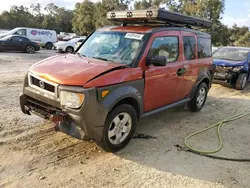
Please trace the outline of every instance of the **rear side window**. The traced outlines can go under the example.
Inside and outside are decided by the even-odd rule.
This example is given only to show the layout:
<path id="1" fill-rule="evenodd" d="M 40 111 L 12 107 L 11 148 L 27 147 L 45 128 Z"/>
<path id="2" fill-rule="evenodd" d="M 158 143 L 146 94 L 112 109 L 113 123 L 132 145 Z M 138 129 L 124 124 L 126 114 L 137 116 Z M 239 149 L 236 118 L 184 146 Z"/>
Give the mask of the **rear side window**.
<path id="1" fill-rule="evenodd" d="M 177 60 L 179 51 L 178 49 L 179 47 L 178 37 L 173 36 L 169 37 L 171 36 L 167 37 L 159 37 L 155 38 L 155 39 L 149 51 L 148 56 L 148 57 L 165 56 L 167 59 L 167 63 L 170 62 L 174 62 Z"/>
<path id="2" fill-rule="evenodd" d="M 185 59 L 187 60 L 191 60 L 196 59 L 196 41 L 194 37 L 186 36 L 184 38 L 183 36 L 184 50 Z"/>
<path id="3" fill-rule="evenodd" d="M 13 42 L 14 41 L 21 42 L 23 41 L 21 37 L 20 37 L 14 36 L 16 37 L 12 37 Z"/>
<path id="4" fill-rule="evenodd" d="M 209 38 L 198 38 L 198 58 L 202 58 L 211 57 L 212 51 L 211 43 L 211 39 Z"/>

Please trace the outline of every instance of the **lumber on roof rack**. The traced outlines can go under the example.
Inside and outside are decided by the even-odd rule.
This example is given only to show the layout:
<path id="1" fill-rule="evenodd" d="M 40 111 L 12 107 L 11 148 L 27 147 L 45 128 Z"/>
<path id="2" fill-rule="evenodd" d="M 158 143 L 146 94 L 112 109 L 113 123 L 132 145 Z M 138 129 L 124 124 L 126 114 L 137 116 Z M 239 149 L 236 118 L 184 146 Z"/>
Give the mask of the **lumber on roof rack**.
<path id="1" fill-rule="evenodd" d="M 137 24 L 164 25 L 169 24 L 167 25 L 183 26 L 188 27 L 186 26 L 191 26 L 203 28 L 211 28 L 213 23 L 209 20 L 207 20 L 195 17 L 185 15 L 180 13 L 168 11 L 163 9 L 147 9 L 149 10 L 145 10 L 123 11 L 111 11 L 107 13 L 107 19 L 125 24 Z"/>

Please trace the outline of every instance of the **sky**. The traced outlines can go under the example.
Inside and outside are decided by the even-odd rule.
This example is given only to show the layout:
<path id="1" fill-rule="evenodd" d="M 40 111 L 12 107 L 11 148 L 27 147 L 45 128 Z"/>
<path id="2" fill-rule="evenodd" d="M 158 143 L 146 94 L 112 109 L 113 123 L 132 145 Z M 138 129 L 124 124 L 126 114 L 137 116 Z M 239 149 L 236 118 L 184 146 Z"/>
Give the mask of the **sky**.
<path id="1" fill-rule="evenodd" d="M 250 27 L 250 0 L 225 0 L 225 9 L 223 17 L 222 22 L 230 27 L 231 26 L 235 23 L 239 26 L 246 26 Z M 76 2 L 80 2 L 83 0 L 1 0 L 0 12 L 7 10 L 13 5 L 18 5 L 30 6 L 30 5 L 35 3 L 39 3 L 43 5 L 47 5 L 48 3 L 52 3 L 52 2 L 58 6 L 62 6 L 67 8 L 69 9 L 73 9 Z M 94 1 L 99 1 L 97 0 L 91 0 Z"/>

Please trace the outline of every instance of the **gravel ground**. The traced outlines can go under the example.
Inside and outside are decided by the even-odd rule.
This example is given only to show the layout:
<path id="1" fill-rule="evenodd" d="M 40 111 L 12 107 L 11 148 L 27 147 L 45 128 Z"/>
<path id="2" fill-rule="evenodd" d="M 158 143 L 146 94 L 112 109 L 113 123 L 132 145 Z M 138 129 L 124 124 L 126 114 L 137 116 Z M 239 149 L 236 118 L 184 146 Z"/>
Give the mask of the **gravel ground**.
<path id="1" fill-rule="evenodd" d="M 154 139 L 133 139 L 125 149 L 115 154 L 103 152 L 94 143 L 75 139 L 61 133 L 55 132 L 51 123 L 35 116 L 27 116 L 20 112 L 18 96 L 22 89 L 22 84 L 24 75 L 32 64 L 56 53 L 52 51 L 42 50 L 34 55 L 19 53 L 0 53 L 0 156 L 0 187 L 82 187 L 186 187 L 190 188 L 233 187 L 249 187 L 250 183 L 249 171 L 250 163 L 242 163 L 216 160 L 195 155 L 175 146 L 178 145 L 182 147 L 184 138 L 191 133 L 206 127 L 250 105 L 250 83 L 244 91 L 237 91 L 228 87 L 215 84 L 210 91 L 207 103 L 203 110 L 198 113 L 191 113 L 185 108 L 179 108 L 167 112 L 163 112 L 141 120 L 137 128 L 137 132 L 157 137 Z M 250 154 L 249 136 L 250 130 L 249 124 L 250 120 L 249 116 L 241 119 L 236 122 L 231 122 L 222 128 L 222 137 L 224 141 L 224 148 L 215 155 L 231 157 L 249 158 Z M 198 148 L 207 149 L 215 148 L 218 144 L 215 129 L 201 135 L 189 141 Z"/>

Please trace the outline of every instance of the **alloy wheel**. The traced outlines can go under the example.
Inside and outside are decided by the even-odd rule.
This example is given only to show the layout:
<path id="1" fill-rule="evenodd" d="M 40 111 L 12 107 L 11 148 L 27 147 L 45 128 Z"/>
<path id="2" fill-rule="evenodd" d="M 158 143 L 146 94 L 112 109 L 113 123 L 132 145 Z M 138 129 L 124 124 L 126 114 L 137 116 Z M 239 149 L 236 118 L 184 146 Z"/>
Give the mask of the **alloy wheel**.
<path id="1" fill-rule="evenodd" d="M 200 88 L 198 97 L 197 98 L 196 102 L 198 107 L 201 107 L 203 104 L 205 100 L 206 96 L 206 90 L 203 86 L 202 88 Z"/>
<path id="2" fill-rule="evenodd" d="M 108 134 L 108 138 L 111 143 L 115 145 L 117 145 L 123 142 L 128 136 L 131 130 L 132 126 L 132 119 L 130 115 L 128 113 L 124 112 L 119 114 L 118 114 L 112 121 L 109 127 Z"/>

